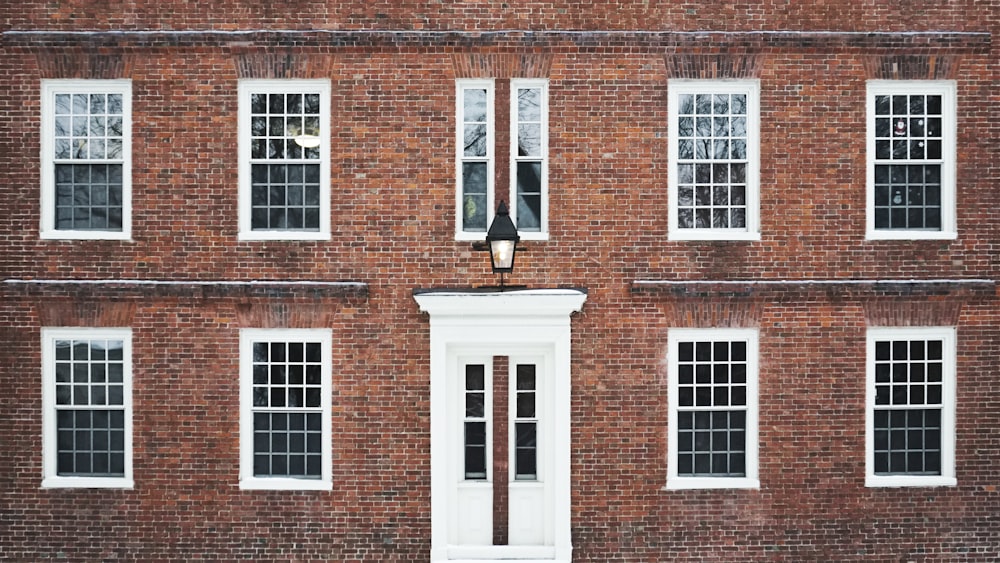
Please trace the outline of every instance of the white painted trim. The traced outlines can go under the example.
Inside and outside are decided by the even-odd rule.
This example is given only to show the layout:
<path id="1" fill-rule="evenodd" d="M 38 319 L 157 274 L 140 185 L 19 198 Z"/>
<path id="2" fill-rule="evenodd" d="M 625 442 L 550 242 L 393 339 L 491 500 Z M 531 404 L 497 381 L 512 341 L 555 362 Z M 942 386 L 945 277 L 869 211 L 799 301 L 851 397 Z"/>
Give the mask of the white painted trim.
<path id="1" fill-rule="evenodd" d="M 760 487 L 758 472 L 758 424 L 759 330 L 751 328 L 670 328 L 668 335 L 668 450 L 666 489 L 756 489 Z M 678 376 L 678 343 L 699 340 L 726 341 L 743 341 L 747 343 L 747 357 L 745 455 L 745 477 L 697 477 L 677 476 L 677 462 Z"/>
<path id="2" fill-rule="evenodd" d="M 495 121 L 495 81 L 491 79 L 458 79 L 456 83 L 456 124 L 455 151 L 456 175 L 455 226 L 456 240 L 465 241 L 474 241 L 485 240 L 486 232 L 495 215 Z M 463 165 L 465 161 L 464 148 L 464 92 L 468 89 L 484 89 L 486 93 L 486 114 L 487 136 L 485 157 L 468 157 L 473 161 L 485 161 L 487 169 L 487 203 L 486 224 L 483 231 L 467 231 L 463 229 Z"/>
<path id="3" fill-rule="evenodd" d="M 332 424 L 331 420 L 332 384 L 332 335 L 330 329 L 241 329 L 239 346 L 240 354 L 240 450 L 239 487 L 245 490 L 332 490 Z M 321 397 L 322 467 L 320 479 L 302 479 L 279 477 L 254 477 L 253 471 L 253 347 L 254 342 L 321 342 L 322 366 Z"/>
<path id="4" fill-rule="evenodd" d="M 41 83 L 40 175 L 41 179 L 40 202 L 40 239 L 90 240 L 130 240 L 132 231 L 132 85 L 129 79 L 108 80 L 88 79 L 45 79 Z M 108 230 L 58 230 L 55 225 L 55 210 L 56 200 L 54 152 L 55 148 L 55 95 L 60 94 L 111 94 L 122 94 L 122 155 L 120 161 L 122 168 L 122 231 Z M 81 159 L 80 164 L 107 162 L 118 163 L 119 159 L 92 161 Z"/>
<path id="5" fill-rule="evenodd" d="M 42 488 L 119 488 L 130 489 L 134 487 L 133 462 L 132 333 L 131 328 L 41 328 L 42 386 Z M 91 340 L 98 339 L 121 340 L 123 344 L 123 394 L 125 454 L 124 476 L 120 477 L 92 477 L 62 476 L 57 474 L 57 443 L 55 357 L 54 342 L 63 339 Z"/>
<path id="6" fill-rule="evenodd" d="M 956 145 L 957 131 L 957 86 L 954 80 L 871 80 L 867 82 L 866 107 L 866 240 L 953 240 L 957 238 L 956 181 L 957 153 Z M 890 95 L 894 94 L 905 95 L 919 94 L 942 95 L 942 147 L 941 170 L 941 229 L 937 231 L 894 229 L 876 229 L 874 213 L 875 167 L 875 97 L 879 95 Z M 903 160 L 900 165 L 911 161 Z"/>
<path id="7" fill-rule="evenodd" d="M 522 160 L 531 161 L 539 160 L 541 162 L 540 231 L 518 231 L 522 240 L 549 240 L 549 189 L 548 185 L 549 157 L 549 92 L 547 79 L 511 79 L 509 93 L 510 99 L 509 170 L 510 186 L 509 190 L 510 198 L 509 207 L 512 220 L 517 226 L 517 163 Z M 541 155 L 537 157 L 518 157 L 518 100 L 517 91 L 521 88 L 527 89 L 536 88 L 541 89 L 540 125 L 541 131 Z"/>
<path id="8" fill-rule="evenodd" d="M 668 81 L 668 196 L 669 202 L 668 225 L 668 236 L 670 240 L 709 241 L 714 240 L 753 241 L 760 240 L 761 233 L 760 216 L 760 81 L 755 79 L 724 79 L 714 80 L 674 79 Z M 679 94 L 702 94 L 744 93 L 747 97 L 747 140 L 746 197 L 746 229 L 678 228 L 678 180 L 677 175 Z"/>
<path id="9" fill-rule="evenodd" d="M 273 240 L 302 241 L 329 240 L 331 231 L 330 205 L 331 193 L 330 179 L 331 169 L 330 125 L 331 85 L 328 79 L 245 79 L 238 82 L 238 222 L 238 241 L 269 241 Z M 319 231 L 277 230 L 252 230 L 251 224 L 251 97 L 253 93 L 280 94 L 320 94 L 320 158 L 318 162 L 320 169 L 320 192 Z M 273 160 L 273 164 L 281 164 L 285 160 Z"/>
<path id="10" fill-rule="evenodd" d="M 867 330 L 866 353 L 865 465 L 866 469 L 865 487 L 956 486 L 957 482 L 955 468 L 956 396 L 957 346 L 956 331 L 955 327 L 872 327 Z M 875 382 L 875 342 L 882 340 L 941 340 L 943 362 L 941 416 L 941 475 L 876 475 L 874 471 L 874 438 Z"/>
<path id="11" fill-rule="evenodd" d="M 570 316 L 581 309 L 587 297 L 586 293 L 576 290 L 548 289 L 492 293 L 470 292 L 425 292 L 414 295 L 419 308 L 430 315 L 430 415 L 431 449 L 431 562 L 457 561 L 469 558 L 461 550 L 467 548 L 449 544 L 449 525 L 448 521 L 451 485 L 448 470 L 452 462 L 448 449 L 449 422 L 447 408 L 449 393 L 447 378 L 450 358 L 457 349 L 463 352 L 479 349 L 492 354 L 511 355 L 549 350 L 553 361 L 553 410 L 551 417 L 553 444 L 551 476 L 553 481 L 553 546 L 541 558 L 520 550 L 517 546 L 477 546 L 483 550 L 477 561 L 509 560 L 511 556 L 523 555 L 525 560 L 569 562 L 572 554 L 571 527 L 571 439 Z"/>

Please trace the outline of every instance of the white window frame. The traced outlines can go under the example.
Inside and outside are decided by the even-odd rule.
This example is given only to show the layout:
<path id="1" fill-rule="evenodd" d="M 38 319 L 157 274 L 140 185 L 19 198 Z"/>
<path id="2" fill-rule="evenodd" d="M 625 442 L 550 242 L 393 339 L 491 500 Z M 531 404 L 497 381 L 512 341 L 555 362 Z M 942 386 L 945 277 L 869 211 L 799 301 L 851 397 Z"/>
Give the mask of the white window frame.
<path id="1" fill-rule="evenodd" d="M 517 198 L 517 162 L 525 161 L 530 162 L 537 161 L 541 162 L 540 191 L 540 227 L 538 231 L 527 231 L 519 228 L 518 232 L 522 240 L 547 240 L 549 236 L 548 213 L 548 172 L 549 164 L 548 147 L 549 143 L 548 124 L 548 79 L 511 79 L 510 84 L 510 169 L 510 214 L 514 224 L 518 224 L 517 215 L 518 211 Z M 517 93 L 519 89 L 535 89 L 541 89 L 540 125 L 541 131 L 540 156 L 518 157 L 518 98 Z"/>
<path id="2" fill-rule="evenodd" d="M 956 363 L 956 331 L 954 327 L 872 327 L 867 330 L 866 355 L 866 396 L 865 431 L 866 487 L 947 486 L 957 486 L 955 469 Z M 943 361 L 941 416 L 941 475 L 875 475 L 874 448 L 875 372 L 875 343 L 881 340 L 941 340 Z"/>
<path id="3" fill-rule="evenodd" d="M 458 79 L 456 83 L 456 177 L 455 220 L 456 240 L 465 241 L 474 241 L 485 240 L 486 232 L 495 215 L 495 81 L 491 79 Z M 463 206 L 464 202 L 463 165 L 467 162 L 486 162 L 487 173 L 487 198 L 486 229 L 479 231 L 471 231 L 463 229 Z M 487 107 L 486 111 L 487 125 L 486 157 L 465 157 L 464 152 L 464 90 L 486 89 Z"/>
<path id="4" fill-rule="evenodd" d="M 332 368 L 332 335 L 329 329 L 240 329 L 240 488 L 248 490 L 332 490 L 332 424 L 331 420 Z M 320 342 L 322 347 L 321 419 L 322 445 L 321 453 L 322 463 L 320 479 L 303 479 L 291 477 L 259 477 L 254 475 L 253 378 L 253 346 L 254 342 Z"/>
<path id="5" fill-rule="evenodd" d="M 277 240 L 329 240 L 331 231 L 330 206 L 330 171 L 331 161 L 329 141 L 330 137 L 331 89 L 330 81 L 325 79 L 241 79 L 238 84 L 239 110 L 238 126 L 239 176 L 239 229 L 238 240 L 254 241 Z M 283 230 L 252 230 L 251 171 L 251 96 L 256 93 L 271 94 L 320 94 L 319 164 L 320 172 L 320 202 L 318 231 Z M 277 164 L 284 161 L 274 160 L 269 162 Z"/>
<path id="6" fill-rule="evenodd" d="M 759 406 L 758 389 L 759 367 L 759 330 L 750 328 L 674 328 L 669 330 L 668 339 L 668 466 L 666 489 L 755 489 L 760 487 L 758 472 L 758 426 Z M 678 343 L 705 340 L 734 342 L 739 340 L 747 343 L 745 458 L 745 477 L 679 476 L 677 464 L 678 436 Z"/>
<path id="7" fill-rule="evenodd" d="M 40 204 L 40 238 L 47 239 L 116 240 L 131 240 L 132 192 L 132 91 L 131 80 L 123 79 L 114 80 L 92 79 L 48 79 L 41 82 L 41 99 L 40 170 L 41 183 Z M 93 160 L 68 160 L 60 162 L 97 163 L 120 163 L 122 167 L 122 230 L 90 230 L 56 229 L 55 144 L 55 95 L 60 94 L 95 94 L 120 94 L 122 98 L 122 155 L 120 159 Z"/>
<path id="8" fill-rule="evenodd" d="M 134 487 L 133 464 L 132 331 L 128 328 L 89 328 L 85 327 L 61 328 L 41 328 L 42 386 L 42 464 L 43 476 L 41 487 L 46 488 L 113 488 L 130 489 Z M 56 368 L 55 341 L 60 340 L 70 340 L 74 339 L 85 340 L 121 340 L 123 344 L 123 383 L 124 437 L 124 471 L 121 477 L 103 477 L 58 475 L 58 450 L 56 390 Z"/>
<path id="9" fill-rule="evenodd" d="M 956 180 L 957 92 L 955 80 L 872 80 L 867 83 L 866 113 L 867 160 L 866 169 L 866 238 L 870 240 L 948 240 L 957 238 L 956 199 Z M 923 94 L 942 96 L 941 214 L 941 229 L 937 231 L 901 229 L 875 229 L 875 168 L 876 164 L 875 129 L 875 96 L 892 94 L 905 95 Z M 918 163 L 926 161 L 917 160 L 912 162 Z"/>
<path id="10" fill-rule="evenodd" d="M 729 80 L 713 80 L 675 79 L 668 82 L 668 160 L 669 164 L 668 183 L 669 210 L 668 225 L 668 239 L 673 240 L 734 240 L 747 241 L 760 240 L 760 182 L 759 178 L 760 124 L 760 83 L 757 79 Z M 728 94 L 741 93 L 747 96 L 746 166 L 746 227 L 741 229 L 733 228 L 722 229 L 708 228 L 680 228 L 678 217 L 678 168 L 679 98 L 681 94 Z"/>

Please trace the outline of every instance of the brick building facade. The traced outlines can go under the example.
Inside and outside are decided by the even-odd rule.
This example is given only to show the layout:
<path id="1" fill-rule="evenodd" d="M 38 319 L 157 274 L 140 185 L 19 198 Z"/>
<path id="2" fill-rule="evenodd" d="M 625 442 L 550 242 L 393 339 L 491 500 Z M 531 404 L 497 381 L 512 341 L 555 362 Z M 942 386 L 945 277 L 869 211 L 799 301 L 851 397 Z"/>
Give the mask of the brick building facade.
<path id="1" fill-rule="evenodd" d="M 456 2 L 154 3 L 28 2 L 3 6 L 0 112 L 0 293 L 0 451 L 0 557 L 12 560 L 174 560 L 229 559 L 365 561 L 996 560 L 1000 544 L 1000 302 L 997 297 L 1000 192 L 998 2 Z M 501 200 L 508 202 L 521 235 L 511 287 L 501 293 L 480 242 Z"/>

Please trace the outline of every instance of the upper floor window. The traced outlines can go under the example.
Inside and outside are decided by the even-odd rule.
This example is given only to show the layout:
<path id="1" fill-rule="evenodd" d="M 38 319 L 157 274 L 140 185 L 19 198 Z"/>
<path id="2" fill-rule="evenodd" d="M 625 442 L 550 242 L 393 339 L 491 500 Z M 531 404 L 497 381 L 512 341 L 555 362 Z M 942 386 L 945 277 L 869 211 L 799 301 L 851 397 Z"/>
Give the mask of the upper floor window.
<path id="1" fill-rule="evenodd" d="M 457 162 L 456 233 L 459 240 L 482 240 L 494 215 L 497 197 L 496 178 L 496 162 L 498 152 L 509 161 L 511 217 L 523 239 L 546 239 L 548 230 L 548 86 L 546 80 L 515 79 L 509 82 L 509 99 L 499 100 L 501 105 L 509 105 L 509 147 L 499 147 L 496 140 L 496 89 L 494 80 L 458 80 L 457 85 Z"/>
<path id="2" fill-rule="evenodd" d="M 670 215 L 669 220 L 670 238 L 696 240 L 759 240 L 759 83 L 755 80 L 671 80 L 669 84 L 669 160 L 671 164 L 669 178 Z"/>
<path id="3" fill-rule="evenodd" d="M 295 489 L 328 490 L 332 487 L 331 412 L 331 338 L 329 330 L 309 329 L 243 329 L 241 333 L 240 351 L 241 357 L 241 487 L 245 489 Z"/>
<path id="4" fill-rule="evenodd" d="M 949 327 L 895 327 L 869 329 L 867 341 L 866 482 L 867 486 L 927 486 L 956 484 L 954 465 L 955 401 L 955 330 Z"/>
<path id="5" fill-rule="evenodd" d="M 668 339 L 669 435 L 668 488 L 759 488 L 757 473 L 757 331 L 753 329 L 671 329 Z"/>
<path id="6" fill-rule="evenodd" d="M 879 81 L 868 82 L 868 106 L 867 234 L 869 239 L 943 239 L 956 237 L 955 198 L 956 123 L 955 84 L 949 81 Z"/>
<path id="7" fill-rule="evenodd" d="M 244 80 L 239 83 L 240 217 L 240 238 L 246 240 L 326 240 L 330 233 L 330 195 L 329 188 L 330 166 L 329 130 L 330 84 L 324 80 Z"/>
<path id="8" fill-rule="evenodd" d="M 85 239 L 128 239 L 131 234 L 131 83 L 127 80 L 46 80 L 42 82 L 41 151 L 41 237 L 46 238 Z"/>
<path id="9" fill-rule="evenodd" d="M 42 330 L 43 414 L 43 487 L 131 488 L 133 484 L 132 469 L 132 406 L 131 331 L 126 329 L 53 328 Z"/>

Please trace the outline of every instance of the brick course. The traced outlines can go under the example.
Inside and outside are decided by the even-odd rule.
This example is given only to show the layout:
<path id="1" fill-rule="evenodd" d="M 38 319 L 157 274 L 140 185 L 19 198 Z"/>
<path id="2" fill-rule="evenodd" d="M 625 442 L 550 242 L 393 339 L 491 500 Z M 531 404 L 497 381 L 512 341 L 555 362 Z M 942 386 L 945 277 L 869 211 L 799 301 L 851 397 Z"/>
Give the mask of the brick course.
<path id="1" fill-rule="evenodd" d="M 1000 557 L 1000 308 L 995 280 L 1000 278 L 1000 200 L 998 2 L 810 2 L 806 3 L 474 1 L 448 4 L 410 1 L 267 3 L 40 2 L 33 0 L 1 7 L 0 188 L 0 385 L 0 557 L 9 560 L 233 560 L 427 561 L 430 544 L 429 326 L 412 299 L 413 289 L 494 285 L 486 256 L 454 238 L 454 80 L 476 78 L 549 78 L 550 240 L 528 242 L 510 281 L 534 287 L 585 287 L 589 300 L 573 319 L 572 506 L 574 562 L 758 560 L 989 561 Z M 240 78 L 328 78 L 331 82 L 331 240 L 318 242 L 237 242 L 237 83 Z M 667 79 L 753 77 L 761 79 L 761 240 L 752 242 L 667 241 Z M 329 492 L 241 491 L 239 481 L 239 328 L 331 328 L 333 335 L 333 490 Z M 760 331 L 760 490 L 665 490 L 667 450 L 666 342 L 671 327 L 757 327 Z M 41 326 L 128 326 L 134 330 L 134 490 L 41 489 Z M 129 242 L 39 239 L 40 80 L 48 78 L 130 78 L 133 85 L 133 237 Z M 958 87 L 958 239 L 950 241 L 865 240 L 865 82 L 869 79 L 956 79 Z M 865 331 L 868 326 L 957 326 L 958 384 L 955 488 L 865 488 Z M 80 280 L 166 280 L 177 284 L 80 284 Z M 317 282 L 314 286 L 254 285 L 262 281 Z M 508 118 L 498 79 L 498 123 Z M 878 284 L 874 280 L 925 280 L 920 283 Z M 649 288 L 636 280 L 678 282 Z"/>

